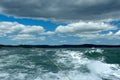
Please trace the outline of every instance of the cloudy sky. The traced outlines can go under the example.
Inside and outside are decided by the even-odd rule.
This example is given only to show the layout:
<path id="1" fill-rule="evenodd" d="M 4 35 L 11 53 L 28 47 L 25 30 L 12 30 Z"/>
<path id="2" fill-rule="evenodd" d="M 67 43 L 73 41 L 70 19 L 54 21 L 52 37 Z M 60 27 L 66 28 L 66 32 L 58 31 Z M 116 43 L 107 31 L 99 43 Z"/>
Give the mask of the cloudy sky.
<path id="1" fill-rule="evenodd" d="M 19 44 L 49 44 L 53 45 L 64 44 L 91 44 L 120 44 L 120 0 L 1 0 L 0 3 L 0 44 L 10 44 L 14 45 Z"/>

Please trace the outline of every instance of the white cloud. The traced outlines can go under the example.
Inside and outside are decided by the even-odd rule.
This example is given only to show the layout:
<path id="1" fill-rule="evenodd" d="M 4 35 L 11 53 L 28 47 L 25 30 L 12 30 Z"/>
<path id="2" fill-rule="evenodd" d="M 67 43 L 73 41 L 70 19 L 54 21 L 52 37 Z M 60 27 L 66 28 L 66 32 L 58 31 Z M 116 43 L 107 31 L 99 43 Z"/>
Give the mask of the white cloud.
<path id="1" fill-rule="evenodd" d="M 54 35 L 55 33 L 56 32 L 49 31 L 47 32 L 46 32 L 43 34 L 50 35 Z"/>
<path id="2" fill-rule="evenodd" d="M 21 33 L 26 34 L 39 34 L 44 32 L 46 30 L 41 26 L 28 26 L 15 22 L 0 22 L 0 35 L 3 36 L 9 34 L 18 34 L 20 33 L 23 34 Z"/>
<path id="3" fill-rule="evenodd" d="M 20 35 L 12 36 L 11 35 L 11 39 L 14 40 L 35 40 L 37 38 L 33 35 L 25 34 L 18 34 Z"/>
<path id="4" fill-rule="evenodd" d="M 19 33 L 26 33 L 35 34 L 38 33 L 36 34 L 43 33 L 45 31 L 43 27 L 41 26 L 26 26 L 28 27 L 24 27 L 24 29 Z"/>
<path id="5" fill-rule="evenodd" d="M 120 37 L 120 29 L 119 31 L 115 33 L 115 35 Z"/>
<path id="6" fill-rule="evenodd" d="M 19 41 L 24 40 L 39 40 L 43 41 L 47 38 L 44 36 L 37 36 L 29 34 L 19 34 L 17 35 L 12 36 L 8 37 L 12 40 L 14 40 L 18 41 L 19 39 Z"/>
<path id="7" fill-rule="evenodd" d="M 46 32 L 45 33 L 45 29 L 41 26 L 31 26 L 25 25 L 15 22 L 0 22 L 0 37 L 6 36 L 7 37 L 13 40 L 37 40 L 37 39 L 41 40 L 45 40 L 47 38 L 41 35 L 47 34 L 48 35 L 52 35 L 55 33 L 50 31 Z"/>
<path id="8" fill-rule="evenodd" d="M 19 24 L 16 22 L 0 22 L 0 34 L 3 34 L 0 36 L 12 33 L 18 33 L 20 31 L 24 28 L 24 25 L 20 24 Z"/>
<path id="9" fill-rule="evenodd" d="M 118 32 L 114 33 L 111 31 L 109 30 L 117 30 L 117 27 L 109 24 L 108 23 L 100 22 L 77 22 L 79 23 L 75 23 L 69 24 L 65 26 L 58 26 L 55 31 L 58 35 L 59 33 L 59 36 L 71 36 L 80 37 L 82 39 L 87 39 L 85 40 L 92 39 L 101 39 L 99 38 L 106 39 L 120 39 L 119 37 L 120 35 L 120 29 Z M 109 32 L 107 33 L 102 33 L 105 31 Z"/>
<path id="10" fill-rule="evenodd" d="M 69 24 L 65 26 L 58 26 L 56 29 L 56 33 L 60 33 L 69 34 L 75 34 L 88 33 L 94 33 L 103 31 L 112 30 L 116 29 L 116 27 L 105 23 L 103 22 L 77 22 L 79 23 L 75 23 Z"/>
<path id="11" fill-rule="evenodd" d="M 62 43 L 66 43 L 68 41 L 64 40 L 62 40 L 58 42 Z"/>
<path id="12" fill-rule="evenodd" d="M 113 32 L 110 31 L 107 35 L 109 36 L 113 35 Z"/>
<path id="13" fill-rule="evenodd" d="M 39 37 L 39 39 L 43 41 L 47 38 L 45 36 L 43 36 Z"/>
<path id="14" fill-rule="evenodd" d="M 72 36 L 77 37 L 81 39 L 97 39 L 101 38 L 108 39 L 120 39 L 120 30 L 117 29 L 117 27 L 109 24 L 108 23 L 100 22 L 84 22 L 72 23 L 65 26 L 59 26 L 54 30 L 56 31 L 45 31 L 45 29 L 41 26 L 28 26 L 15 22 L 0 22 L 0 35 L 1 37 L 6 36 L 8 38 L 12 40 L 43 40 L 41 41 L 46 40 L 47 37 L 49 36 L 58 34 L 57 38 L 58 37 L 62 37 L 60 36 L 65 37 Z M 114 33 L 110 30 L 119 30 L 118 31 Z M 107 31 L 109 33 L 103 33 L 103 31 Z M 61 43 L 63 42 L 65 41 L 61 41 Z"/>
<path id="15" fill-rule="evenodd" d="M 119 31 L 115 33 L 111 32 L 110 32 L 106 34 L 101 34 L 97 33 L 95 34 L 80 34 L 76 35 L 76 36 L 86 40 L 93 39 L 120 39 L 120 34 L 118 35 L 115 34 L 119 32 Z"/>

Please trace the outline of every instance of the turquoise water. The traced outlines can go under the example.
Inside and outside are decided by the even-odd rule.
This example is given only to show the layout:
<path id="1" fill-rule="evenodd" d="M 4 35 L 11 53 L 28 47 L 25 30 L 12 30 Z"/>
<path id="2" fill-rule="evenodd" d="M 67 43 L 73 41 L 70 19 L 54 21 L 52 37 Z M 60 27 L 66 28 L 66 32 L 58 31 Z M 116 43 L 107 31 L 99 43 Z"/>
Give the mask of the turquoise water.
<path id="1" fill-rule="evenodd" d="M 1 48 L 0 51 L 0 80 L 120 80 L 120 48 L 78 48 L 74 49 L 76 48 L 54 49 L 48 49 L 30 48 Z"/>

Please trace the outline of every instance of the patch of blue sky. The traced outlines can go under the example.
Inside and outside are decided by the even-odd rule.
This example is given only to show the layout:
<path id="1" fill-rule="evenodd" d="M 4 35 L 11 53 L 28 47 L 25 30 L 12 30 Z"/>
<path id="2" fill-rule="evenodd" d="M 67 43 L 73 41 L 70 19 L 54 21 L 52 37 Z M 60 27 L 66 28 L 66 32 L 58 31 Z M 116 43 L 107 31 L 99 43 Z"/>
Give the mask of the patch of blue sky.
<path id="1" fill-rule="evenodd" d="M 47 20 L 39 20 L 28 18 L 15 18 L 12 16 L 8 16 L 0 14 L 0 22 L 6 21 L 9 22 L 17 22 L 24 25 L 28 25 L 33 26 L 33 25 L 38 26 L 42 26 L 43 27 L 48 31 L 54 31 L 57 26 L 62 25 L 68 25 L 66 23 L 58 22 L 54 22 Z"/>

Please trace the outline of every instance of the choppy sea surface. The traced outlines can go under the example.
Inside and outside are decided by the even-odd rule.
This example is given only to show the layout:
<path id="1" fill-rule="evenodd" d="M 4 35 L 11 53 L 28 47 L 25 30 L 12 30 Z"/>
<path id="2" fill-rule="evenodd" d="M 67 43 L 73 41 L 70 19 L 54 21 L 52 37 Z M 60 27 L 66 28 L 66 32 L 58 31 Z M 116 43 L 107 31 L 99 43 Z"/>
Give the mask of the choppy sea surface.
<path id="1" fill-rule="evenodd" d="M 120 48 L 75 48 L 69 48 L 61 49 L 63 48 L 57 49 L 52 49 L 28 48 L 1 48 L 0 51 L 0 80 L 120 80 Z"/>

